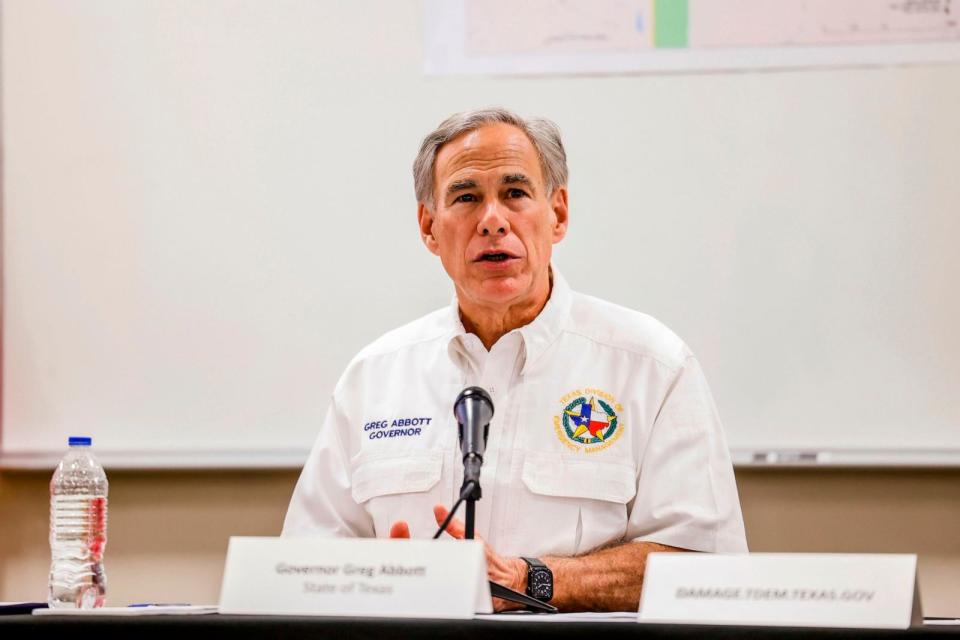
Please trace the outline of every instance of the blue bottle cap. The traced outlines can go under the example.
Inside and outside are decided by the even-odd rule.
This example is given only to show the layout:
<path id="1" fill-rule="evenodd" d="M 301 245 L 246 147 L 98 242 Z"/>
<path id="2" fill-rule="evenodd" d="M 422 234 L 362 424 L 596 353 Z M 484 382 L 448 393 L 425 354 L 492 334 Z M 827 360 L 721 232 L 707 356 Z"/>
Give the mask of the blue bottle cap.
<path id="1" fill-rule="evenodd" d="M 68 439 L 68 446 L 92 446 L 92 437 L 86 437 L 70 436 Z"/>

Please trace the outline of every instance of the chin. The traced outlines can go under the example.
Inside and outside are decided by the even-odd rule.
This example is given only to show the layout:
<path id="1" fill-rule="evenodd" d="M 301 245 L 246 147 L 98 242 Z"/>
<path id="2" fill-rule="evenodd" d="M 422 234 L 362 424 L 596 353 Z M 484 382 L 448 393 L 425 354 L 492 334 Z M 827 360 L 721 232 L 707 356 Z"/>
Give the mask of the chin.
<path id="1" fill-rule="evenodd" d="M 520 278 L 509 276 L 511 277 L 494 278 L 490 278 L 483 281 L 475 291 L 478 299 L 481 299 L 490 304 L 506 304 L 514 302 L 528 291 L 529 287 Z"/>

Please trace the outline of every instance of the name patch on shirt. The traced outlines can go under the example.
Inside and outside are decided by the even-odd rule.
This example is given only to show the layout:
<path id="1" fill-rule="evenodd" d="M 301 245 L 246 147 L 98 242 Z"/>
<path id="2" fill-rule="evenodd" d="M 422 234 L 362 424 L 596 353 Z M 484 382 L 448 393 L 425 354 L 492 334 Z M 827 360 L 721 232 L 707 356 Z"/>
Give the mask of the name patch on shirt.
<path id="1" fill-rule="evenodd" d="M 593 388 L 575 389 L 560 398 L 561 412 L 553 417 L 553 424 L 556 435 L 565 446 L 573 451 L 589 453 L 599 452 L 613 445 L 620 437 L 623 431 L 618 414 L 623 411 L 622 405 L 610 394 L 602 390 Z"/>
<path id="2" fill-rule="evenodd" d="M 368 439 L 374 440 L 377 439 L 403 437 L 420 436 L 422 432 L 423 427 L 428 425 L 432 422 L 432 417 L 400 417 L 402 418 L 385 419 L 367 422 L 364 426 L 364 430 L 368 435 Z"/>

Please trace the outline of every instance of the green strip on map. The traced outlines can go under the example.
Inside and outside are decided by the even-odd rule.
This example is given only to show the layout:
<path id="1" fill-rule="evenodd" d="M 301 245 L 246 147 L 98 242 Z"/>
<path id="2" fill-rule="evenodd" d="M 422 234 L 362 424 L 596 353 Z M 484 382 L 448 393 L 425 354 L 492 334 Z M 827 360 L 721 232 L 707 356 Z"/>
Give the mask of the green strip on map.
<path id="1" fill-rule="evenodd" d="M 654 17 L 655 21 L 654 42 L 656 48 L 685 48 L 688 43 L 688 0 L 654 0 Z"/>

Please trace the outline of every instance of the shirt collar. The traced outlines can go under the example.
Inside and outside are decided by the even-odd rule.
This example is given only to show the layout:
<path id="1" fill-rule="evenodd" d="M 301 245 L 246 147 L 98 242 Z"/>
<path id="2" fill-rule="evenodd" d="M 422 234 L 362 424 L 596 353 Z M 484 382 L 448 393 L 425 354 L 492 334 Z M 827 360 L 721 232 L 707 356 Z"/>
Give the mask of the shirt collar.
<path id="1" fill-rule="evenodd" d="M 559 336 L 565 325 L 569 314 L 572 301 L 572 292 L 566 280 L 555 266 L 551 265 L 552 285 L 550 297 L 538 316 L 530 323 L 518 329 L 523 341 L 525 356 L 522 373 L 545 352 Z M 469 337 L 460 318 L 458 301 L 455 294 L 449 307 L 449 318 L 450 330 L 448 342 L 448 352 L 455 361 L 458 354 L 463 354 Z"/>

